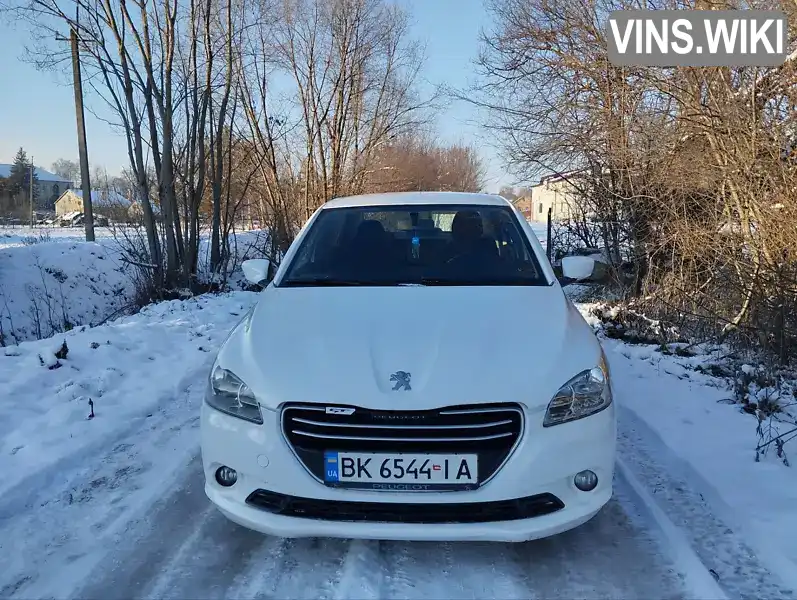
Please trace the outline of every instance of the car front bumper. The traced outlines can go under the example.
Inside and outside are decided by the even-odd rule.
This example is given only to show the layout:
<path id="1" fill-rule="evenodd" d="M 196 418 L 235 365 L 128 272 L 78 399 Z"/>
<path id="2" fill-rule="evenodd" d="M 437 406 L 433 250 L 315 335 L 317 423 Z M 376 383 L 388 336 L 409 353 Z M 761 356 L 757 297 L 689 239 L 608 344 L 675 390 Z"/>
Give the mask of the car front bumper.
<path id="1" fill-rule="evenodd" d="M 592 518 L 611 498 L 616 439 L 614 405 L 591 417 L 549 428 L 541 428 L 542 415 L 525 413 L 525 433 L 507 462 L 493 478 L 477 490 L 462 492 L 383 492 L 330 488 L 318 482 L 296 458 L 280 431 L 278 413 L 263 409 L 264 425 L 257 425 L 221 413 L 203 404 L 201 420 L 201 443 L 206 495 L 229 519 L 245 527 L 268 534 L 286 537 L 329 537 L 398 540 L 459 541 L 473 540 L 519 542 L 546 537 L 577 527 Z M 280 515 L 248 504 L 246 500 L 254 490 L 266 490 L 296 497 L 342 502 L 387 503 L 482 503 L 523 498 L 540 494 L 554 494 L 565 507 L 550 514 L 515 520 L 459 523 L 425 523 L 338 521 Z M 598 486 L 590 492 L 578 491 L 573 482 L 574 475 L 587 468 L 598 474 Z M 221 466 L 230 466 L 239 474 L 235 485 L 223 488 L 215 479 L 215 472 Z"/>

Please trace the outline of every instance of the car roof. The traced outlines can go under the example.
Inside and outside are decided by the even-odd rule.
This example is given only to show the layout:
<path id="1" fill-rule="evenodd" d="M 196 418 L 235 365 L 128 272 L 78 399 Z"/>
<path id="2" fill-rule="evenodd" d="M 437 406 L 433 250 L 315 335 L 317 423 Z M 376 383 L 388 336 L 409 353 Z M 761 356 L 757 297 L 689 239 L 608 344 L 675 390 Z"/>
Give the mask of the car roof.
<path id="1" fill-rule="evenodd" d="M 350 207 L 359 207 L 401 205 L 464 205 L 487 206 L 506 206 L 511 204 L 501 196 L 491 194 L 454 192 L 394 192 L 386 193 L 367 194 L 337 198 L 329 201 L 321 207 L 327 209 Z"/>

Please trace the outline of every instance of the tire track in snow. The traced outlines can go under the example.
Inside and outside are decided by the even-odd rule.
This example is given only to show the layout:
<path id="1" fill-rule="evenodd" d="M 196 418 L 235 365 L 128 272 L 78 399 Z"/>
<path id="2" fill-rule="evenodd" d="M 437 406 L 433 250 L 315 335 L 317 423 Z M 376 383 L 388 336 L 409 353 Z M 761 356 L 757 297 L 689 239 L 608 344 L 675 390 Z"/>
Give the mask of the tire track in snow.
<path id="1" fill-rule="evenodd" d="M 285 538 L 275 538 L 274 544 L 264 544 L 250 553 L 250 556 L 240 558 L 246 561 L 246 567 L 234 577 L 226 596 L 232 598 L 249 598 L 264 597 L 262 592 L 270 586 L 270 582 L 277 579 L 285 564 L 285 556 L 292 544 L 292 540 Z"/>
<path id="2" fill-rule="evenodd" d="M 626 471 L 639 482 L 639 486 L 649 491 L 649 502 L 683 535 L 703 566 L 717 573 L 719 586 L 731 596 L 754 600 L 761 598 L 795 598 L 795 592 L 787 587 L 765 567 L 744 539 L 725 523 L 705 500 L 699 488 L 708 487 L 707 483 L 680 459 L 660 440 L 655 432 L 629 409 L 619 406 L 618 453 Z"/>
<path id="3" fill-rule="evenodd" d="M 185 439 L 197 436 L 198 421 L 191 406 L 201 400 L 202 386 L 191 386 L 178 398 L 172 397 L 171 403 L 145 425 L 125 438 L 115 440 L 112 449 L 98 459 L 87 461 L 88 465 L 66 475 L 67 485 L 36 491 L 41 496 L 35 505 L 3 523 L 0 529 L 0 552 L 4 552 L 4 546 L 15 551 L 0 573 L 0 586 L 11 577 L 23 574 L 29 579 L 15 592 L 21 597 L 34 597 L 50 594 L 60 597 L 69 596 L 72 586 L 82 585 L 81 577 L 93 571 L 110 549 L 125 541 L 133 519 L 145 517 L 165 494 L 171 494 L 186 470 L 191 471 L 191 456 L 196 452 Z M 156 464 L 158 469 L 158 477 L 151 476 Z"/>
<path id="4" fill-rule="evenodd" d="M 120 600 L 131 597 L 131 593 L 138 596 L 145 594 L 179 549 L 182 542 L 189 538 L 212 512 L 201 489 L 197 490 L 195 482 L 202 479 L 202 463 L 197 456 L 182 474 L 181 484 L 175 487 L 171 493 L 160 498 L 140 518 L 129 521 L 124 530 L 117 537 L 117 545 L 112 547 L 102 562 L 84 582 L 84 586 L 72 596 L 85 599 Z"/>
<path id="5" fill-rule="evenodd" d="M 195 522 L 194 530 L 180 544 L 177 540 L 176 551 L 172 551 L 172 559 L 163 565 L 158 576 L 148 588 L 144 597 L 156 599 L 167 598 L 222 598 L 227 596 L 228 589 L 239 574 L 246 569 L 249 556 L 254 552 L 275 555 L 280 543 L 279 538 L 269 537 L 234 524 L 208 503 L 207 508 L 201 512 Z M 150 559 L 145 546 L 143 556 L 140 550 L 135 551 L 141 558 Z M 172 511 L 171 519 L 178 517 L 177 511 Z M 159 536 L 160 532 L 156 529 L 153 534 Z"/>
<path id="6" fill-rule="evenodd" d="M 161 425 L 164 418 L 173 417 L 175 410 L 168 404 L 176 398 L 190 393 L 192 389 L 205 389 L 195 383 L 201 379 L 200 375 L 210 369 L 210 362 L 206 361 L 202 366 L 190 371 L 168 392 L 163 393 L 155 405 L 143 410 L 139 417 L 130 420 L 126 426 L 113 427 L 97 438 L 74 452 L 57 459 L 30 475 L 15 482 L 9 487 L 0 491 L 0 529 L 7 520 L 18 518 L 20 514 L 38 506 L 42 502 L 51 498 L 53 491 L 70 487 L 72 483 L 91 471 L 91 467 L 85 466 L 95 463 L 97 456 L 109 457 L 108 448 L 117 448 L 121 441 L 130 441 L 134 444 L 140 440 L 142 431 L 151 430 Z M 150 418 L 159 412 L 154 424 Z"/>
<path id="7" fill-rule="evenodd" d="M 405 598 L 409 599 L 422 598 L 455 598 L 449 576 L 449 564 L 444 555 L 443 545 L 435 542 L 406 542 L 390 541 L 384 543 L 386 568 L 385 581 L 385 594 L 387 598 Z"/>
<path id="8" fill-rule="evenodd" d="M 385 542 L 370 540 L 349 540 L 348 550 L 342 563 L 341 574 L 335 586 L 334 600 L 345 600 L 349 598 L 356 598 L 360 600 L 378 600 L 383 598 L 383 587 L 386 568 L 385 559 Z"/>
<path id="9" fill-rule="evenodd" d="M 239 526 L 226 519 L 208 500 L 204 493 L 204 479 L 201 462 L 198 455 L 183 475 L 183 483 L 154 506 L 146 517 L 129 523 L 124 542 L 105 559 L 97 576 L 75 595 L 80 598 L 118 600 L 125 598 L 220 598 L 228 595 L 228 591 L 247 569 L 255 569 L 250 557 L 274 556 L 269 562 L 258 565 L 261 571 L 271 565 L 274 572 L 280 572 L 279 549 L 284 540 L 258 533 Z"/>
<path id="10" fill-rule="evenodd" d="M 286 598 L 311 600 L 319 598 L 333 598 L 344 570 L 351 543 L 350 540 L 313 538 L 302 538 L 290 539 L 262 536 L 275 540 L 280 544 L 278 564 L 273 567 L 269 566 L 266 572 L 257 563 L 265 558 L 268 562 L 273 559 L 268 556 L 262 556 L 257 560 L 250 561 L 248 570 L 239 577 L 239 585 L 227 595 L 231 597 L 244 597 L 281 600 Z"/>
<path id="11" fill-rule="evenodd" d="M 579 527 L 552 537 L 517 544 L 512 546 L 515 561 L 527 584 L 537 597 L 549 599 L 594 598 L 684 598 L 687 594 L 681 580 L 661 558 L 659 548 L 654 539 L 633 524 L 617 500 L 613 498 L 594 518 Z"/>
<path id="12" fill-rule="evenodd" d="M 681 575 L 685 578 L 688 588 L 699 597 L 721 600 L 729 600 L 726 594 L 713 578 L 709 570 L 701 561 L 688 542 L 682 531 L 671 522 L 638 480 L 633 475 L 620 458 L 617 462 L 618 479 L 627 490 L 636 510 L 643 520 L 654 524 L 653 528 L 658 529 L 663 545 L 663 551 L 668 554 Z"/>
<path id="13" fill-rule="evenodd" d="M 443 544 L 441 549 L 447 563 L 450 581 L 449 587 L 457 591 L 458 597 L 479 599 L 492 596 L 498 598 L 511 600 L 536 598 L 536 595 L 525 579 L 519 566 L 513 559 L 514 548 L 516 544 L 483 542 L 453 542 Z"/>

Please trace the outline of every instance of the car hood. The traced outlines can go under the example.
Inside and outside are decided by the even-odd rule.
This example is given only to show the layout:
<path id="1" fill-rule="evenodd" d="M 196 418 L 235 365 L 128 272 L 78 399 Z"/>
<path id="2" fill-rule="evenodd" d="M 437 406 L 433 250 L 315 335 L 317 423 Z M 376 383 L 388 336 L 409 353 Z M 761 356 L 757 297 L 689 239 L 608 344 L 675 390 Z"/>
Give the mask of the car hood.
<path id="1" fill-rule="evenodd" d="M 601 351 L 595 335 L 557 285 L 541 287 L 451 287 L 447 286 L 266 288 L 250 315 L 234 330 L 220 351 L 216 363 L 236 373 L 254 392 L 262 406 L 273 409 L 286 402 L 315 402 L 356 405 L 379 409 L 422 409 L 450 405 L 500 401 L 521 403 L 529 407 L 545 407 L 558 388 L 577 373 L 597 365 Z M 410 389 L 395 389 L 397 381 L 390 377 L 400 371 L 408 373 Z"/>

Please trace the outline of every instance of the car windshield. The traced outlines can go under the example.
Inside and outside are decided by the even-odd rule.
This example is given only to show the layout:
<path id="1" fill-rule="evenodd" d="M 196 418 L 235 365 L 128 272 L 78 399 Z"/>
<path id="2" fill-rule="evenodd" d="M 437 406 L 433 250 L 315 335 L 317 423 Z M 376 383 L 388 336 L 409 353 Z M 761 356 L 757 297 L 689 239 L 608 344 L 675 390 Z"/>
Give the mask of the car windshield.
<path id="1" fill-rule="evenodd" d="M 547 285 L 529 241 L 509 207 L 495 206 L 412 205 L 408 206 L 352 207 L 333 208 L 322 211 L 311 225 L 280 283 L 279 287 L 363 285 L 367 286 L 430 285 L 492 286 L 515 285 Z"/>

